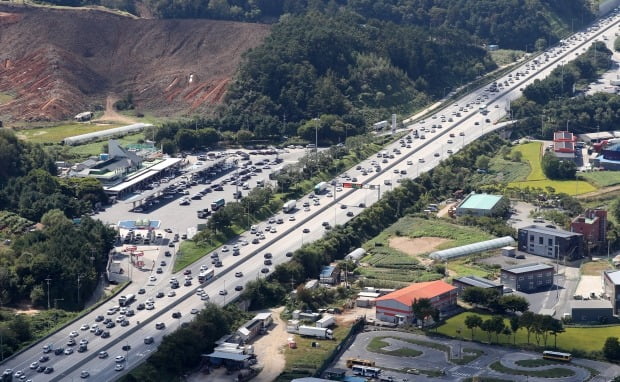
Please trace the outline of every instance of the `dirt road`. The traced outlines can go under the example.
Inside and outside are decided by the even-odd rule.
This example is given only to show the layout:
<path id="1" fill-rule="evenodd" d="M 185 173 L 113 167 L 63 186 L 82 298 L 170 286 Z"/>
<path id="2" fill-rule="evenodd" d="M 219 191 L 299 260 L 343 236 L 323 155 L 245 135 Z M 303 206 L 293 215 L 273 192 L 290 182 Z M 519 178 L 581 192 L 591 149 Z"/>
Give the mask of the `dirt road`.
<path id="1" fill-rule="evenodd" d="M 106 108 L 104 114 L 100 117 L 92 121 L 95 122 L 114 122 L 124 124 L 131 124 L 136 123 L 136 120 L 130 117 L 121 114 L 116 111 L 113 105 L 119 99 L 115 95 L 109 94 L 106 99 Z"/>
<path id="2" fill-rule="evenodd" d="M 252 381 L 261 382 L 270 382 L 274 380 L 284 371 L 285 365 L 285 359 L 283 351 L 287 344 L 287 338 L 294 336 L 286 332 L 286 323 L 279 317 L 285 307 L 280 307 L 270 310 L 274 323 L 269 330 L 267 334 L 259 338 L 253 344 L 255 351 L 258 357 L 259 366 L 263 368 L 259 375 L 252 379 Z"/>

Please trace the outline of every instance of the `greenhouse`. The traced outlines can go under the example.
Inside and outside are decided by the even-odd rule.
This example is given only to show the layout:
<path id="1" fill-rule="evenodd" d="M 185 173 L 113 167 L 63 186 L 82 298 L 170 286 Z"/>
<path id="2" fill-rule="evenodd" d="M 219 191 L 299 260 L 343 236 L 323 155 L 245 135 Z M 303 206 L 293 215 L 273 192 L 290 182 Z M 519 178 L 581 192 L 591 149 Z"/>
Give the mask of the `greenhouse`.
<path id="1" fill-rule="evenodd" d="M 494 249 L 498 249 L 515 243 L 515 240 L 510 236 L 503 237 L 485 241 L 467 245 L 434 252 L 430 253 L 430 258 L 441 261 L 446 261 L 450 259 L 457 258 Z"/>

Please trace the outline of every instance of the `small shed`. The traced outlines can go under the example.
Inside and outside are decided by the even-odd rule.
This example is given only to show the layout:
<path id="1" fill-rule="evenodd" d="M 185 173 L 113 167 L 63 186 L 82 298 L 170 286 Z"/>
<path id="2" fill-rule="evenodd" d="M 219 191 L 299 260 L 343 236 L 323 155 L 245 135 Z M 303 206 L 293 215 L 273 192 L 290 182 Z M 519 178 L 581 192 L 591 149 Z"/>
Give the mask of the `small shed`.
<path id="1" fill-rule="evenodd" d="M 607 300 L 573 300 L 571 304 L 572 310 L 572 320 L 575 322 L 585 323 L 590 322 L 603 323 L 610 322 L 613 318 L 613 308 L 611 302 Z"/>
<path id="2" fill-rule="evenodd" d="M 502 256 L 513 257 L 517 256 L 516 255 L 516 248 L 513 246 L 506 246 L 501 248 L 501 252 Z"/>

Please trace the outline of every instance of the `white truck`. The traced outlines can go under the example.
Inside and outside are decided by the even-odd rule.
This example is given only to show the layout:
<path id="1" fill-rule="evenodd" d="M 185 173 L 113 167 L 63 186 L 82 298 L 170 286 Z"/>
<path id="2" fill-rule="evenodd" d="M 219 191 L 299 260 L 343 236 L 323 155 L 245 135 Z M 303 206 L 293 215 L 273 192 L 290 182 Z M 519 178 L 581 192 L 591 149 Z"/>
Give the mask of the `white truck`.
<path id="1" fill-rule="evenodd" d="M 316 320 L 315 326 L 318 328 L 328 328 L 333 325 L 335 324 L 335 320 L 334 316 L 329 314 L 325 314 L 322 318 L 317 321 Z"/>
<path id="2" fill-rule="evenodd" d="M 325 328 L 321 328 L 309 326 L 299 326 L 298 333 L 301 336 L 314 337 L 320 339 L 333 339 L 333 334 L 332 330 Z"/>
<path id="3" fill-rule="evenodd" d="M 288 213 L 294 211 L 296 207 L 296 200 L 290 200 L 284 204 L 282 210 L 284 213 Z"/>
<path id="4" fill-rule="evenodd" d="M 321 182 L 314 186 L 314 193 L 318 195 L 319 194 L 323 193 L 327 188 L 328 187 L 328 183 L 326 182 Z"/>

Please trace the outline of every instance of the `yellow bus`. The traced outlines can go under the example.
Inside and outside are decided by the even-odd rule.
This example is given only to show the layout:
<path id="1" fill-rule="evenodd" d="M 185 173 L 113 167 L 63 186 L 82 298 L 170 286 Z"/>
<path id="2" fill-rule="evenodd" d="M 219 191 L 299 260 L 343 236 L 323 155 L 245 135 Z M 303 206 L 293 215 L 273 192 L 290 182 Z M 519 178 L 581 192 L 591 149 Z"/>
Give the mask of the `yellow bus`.
<path id="1" fill-rule="evenodd" d="M 371 360 L 360 359 L 356 358 L 349 358 L 346 360 L 346 364 L 348 368 L 352 368 L 354 365 L 367 366 L 373 367 L 375 366 L 375 362 Z"/>
<path id="2" fill-rule="evenodd" d="M 543 357 L 544 359 L 557 360 L 566 362 L 570 362 L 572 358 L 572 356 L 570 353 L 566 353 L 553 351 L 543 351 Z"/>

